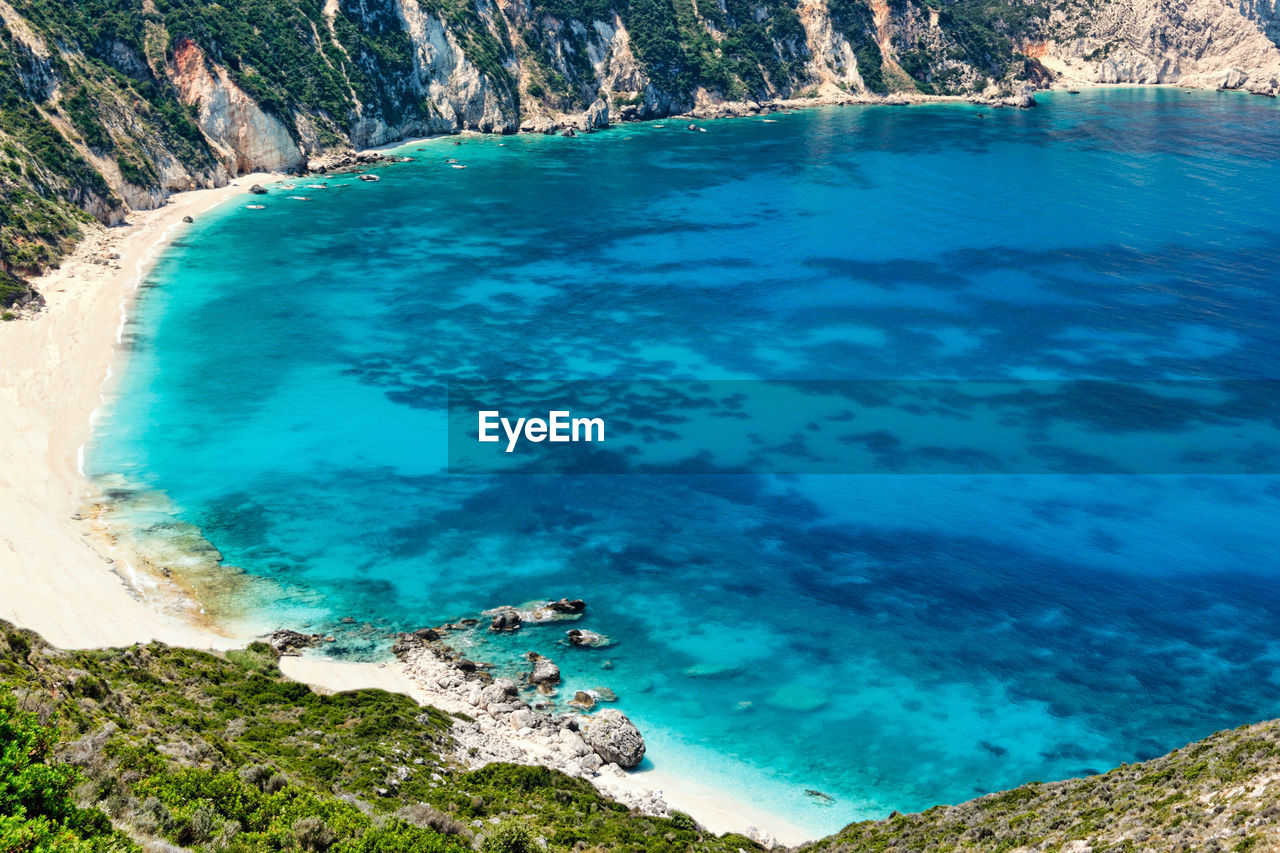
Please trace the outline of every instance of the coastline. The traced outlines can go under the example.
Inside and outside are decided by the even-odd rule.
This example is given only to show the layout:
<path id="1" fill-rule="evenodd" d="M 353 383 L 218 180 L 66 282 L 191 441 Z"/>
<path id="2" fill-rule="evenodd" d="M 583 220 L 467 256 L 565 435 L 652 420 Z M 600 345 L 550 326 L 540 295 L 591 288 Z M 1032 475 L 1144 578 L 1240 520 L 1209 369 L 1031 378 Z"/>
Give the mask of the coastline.
<path id="1" fill-rule="evenodd" d="M 184 216 L 197 217 L 244 191 L 251 183 L 279 180 L 274 174 L 245 175 L 224 187 L 174 194 L 162 208 L 131 213 L 129 223 L 113 228 L 94 226 L 58 268 L 33 282 L 48 304 L 35 316 L 0 327 L 0 457 L 8 460 L 0 475 L 0 617 L 37 631 L 58 647 L 109 647 L 153 640 L 196 648 L 223 649 L 243 644 L 211 626 L 175 618 L 142 599 L 127 581 L 130 565 L 94 547 L 92 533 L 77 525 L 89 491 L 83 472 L 83 452 L 108 383 L 119 373 L 124 324 L 141 283 Z M 38 574 L 38 583 L 25 580 Z"/>
<path id="2" fill-rule="evenodd" d="M 287 176 L 261 173 L 242 176 L 224 187 L 178 193 L 157 210 L 133 212 L 124 226 L 92 228 L 58 268 L 33 282 L 47 303 L 35 316 L 0 326 L 0 456 L 9 462 L 0 472 L 0 618 L 35 631 L 59 648 L 108 648 L 157 641 L 174 646 L 219 651 L 243 647 L 255 638 L 210 621 L 188 589 L 146 570 L 145 560 L 122 548 L 89 506 L 94 490 L 83 474 L 83 454 L 95 418 L 124 362 L 123 330 L 140 286 L 185 216 L 195 218 L 247 191 L 248 185 L 284 181 Z M 683 809 L 713 833 L 739 832 L 768 844 L 798 845 L 817 836 L 785 819 L 647 762 L 644 768 L 630 773 L 609 769 L 585 776 L 598 788 L 626 805 L 653 815 Z M 404 662 L 356 663 L 312 656 L 281 658 L 281 669 L 288 677 L 329 692 L 373 687 L 403 694 L 446 711 L 475 714 L 463 691 L 444 689 Z M 563 756 L 505 724 L 490 719 L 482 732 L 478 724 L 455 726 L 460 756 L 473 766 L 500 760 L 562 767 Z"/>
<path id="3" fill-rule="evenodd" d="M 472 682 L 448 687 L 447 670 L 426 664 L 422 659 L 376 663 L 345 662 L 319 656 L 281 656 L 280 669 L 287 677 L 330 693 L 369 688 L 407 694 L 420 704 L 473 718 L 474 722 L 455 722 L 452 733 L 459 743 L 458 757 L 477 767 L 494 761 L 547 766 L 573 774 L 576 765 L 535 733 L 515 729 L 506 718 L 492 716 L 466 701 Z M 647 814 L 668 815 L 672 809 L 684 811 L 716 835 L 735 831 L 771 847 L 777 844 L 793 847 L 816 839 L 816 835 L 782 816 L 684 778 L 680 773 L 652 761 L 651 755 L 640 767 L 628 773 L 608 764 L 595 774 L 583 774 L 597 789 L 630 807 Z"/>

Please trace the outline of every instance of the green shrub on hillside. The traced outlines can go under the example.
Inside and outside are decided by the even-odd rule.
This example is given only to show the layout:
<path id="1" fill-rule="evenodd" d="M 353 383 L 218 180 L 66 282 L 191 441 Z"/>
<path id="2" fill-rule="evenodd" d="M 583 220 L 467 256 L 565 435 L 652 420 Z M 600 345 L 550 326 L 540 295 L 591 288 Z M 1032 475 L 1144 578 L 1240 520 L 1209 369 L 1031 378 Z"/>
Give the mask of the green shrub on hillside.
<path id="1" fill-rule="evenodd" d="M 107 815 L 95 809 L 82 809 L 74 802 L 72 793 L 80 777 L 74 768 L 52 761 L 55 732 L 38 724 L 36 716 L 19 710 L 13 696 L 0 690 L 0 852 L 24 853 L 134 853 L 139 847 L 113 828 Z"/>
<path id="2" fill-rule="evenodd" d="M 568 853 L 580 842 L 603 849 L 658 853 L 733 853 L 758 847 L 740 836 L 714 837 L 687 820 L 641 816 L 600 794 L 588 782 L 544 768 L 497 764 L 468 772 L 452 758 L 451 717 L 401 695 L 371 690 L 323 696 L 280 675 L 275 653 L 262 643 L 221 656 L 155 644 L 105 651 L 56 652 L 33 635 L 0 624 L 0 679 L 48 719 L 78 762 L 88 800 L 143 833 L 197 850 L 288 851 L 324 848 L 333 853 L 466 853 L 475 837 L 504 837 L 494 829 L 517 818 L 541 851 L 543 838 L 550 853 Z"/>

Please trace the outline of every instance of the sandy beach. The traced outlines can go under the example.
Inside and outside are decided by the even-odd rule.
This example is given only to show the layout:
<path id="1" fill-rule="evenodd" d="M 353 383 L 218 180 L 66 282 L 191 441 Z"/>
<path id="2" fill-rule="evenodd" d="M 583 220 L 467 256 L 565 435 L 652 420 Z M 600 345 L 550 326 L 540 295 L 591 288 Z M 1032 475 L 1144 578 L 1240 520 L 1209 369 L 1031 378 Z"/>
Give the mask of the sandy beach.
<path id="1" fill-rule="evenodd" d="M 141 599 L 125 579 L 129 566 L 94 548 L 89 531 L 76 522 L 89 492 L 82 472 L 83 448 L 90 435 L 92 419 L 120 366 L 122 329 L 136 291 L 163 246 L 187 216 L 195 218 L 257 183 L 277 180 L 273 175 L 246 175 L 226 187 L 177 194 L 160 209 L 131 213 L 128 225 L 107 229 L 95 226 L 61 267 L 35 282 L 48 306 L 36 316 L 0 326 L 0 457 L 6 461 L 0 472 L 0 617 L 38 631 L 51 642 L 62 647 L 105 647 L 152 640 L 199 648 L 232 648 L 242 641 L 165 614 Z"/>
<path id="2" fill-rule="evenodd" d="M 218 650 L 243 646 L 250 640 L 200 618 L 198 608 L 185 610 L 138 589 L 154 589 L 154 584 L 140 583 L 126 554 L 116 552 L 81 519 L 92 493 L 83 474 L 83 455 L 94 417 L 123 366 L 122 331 L 139 286 L 171 235 L 184 228 L 183 217 L 195 218 L 259 183 L 275 182 L 279 175 L 245 175 L 226 187 L 177 194 L 163 208 L 130 214 L 128 225 L 107 229 L 95 226 L 60 268 L 35 282 L 48 304 L 38 315 L 0 325 L 0 504 L 0 618 L 41 633 L 50 642 L 62 648 L 103 648 L 156 640 L 175 646 Z M 684 810 L 715 833 L 736 831 L 793 845 L 812 835 L 782 817 L 683 780 L 656 757 L 653 768 L 637 773 L 605 772 L 591 779 L 597 787 L 634 806 L 661 813 L 667 807 Z M 289 676 L 324 690 L 338 691 L 370 687 L 405 693 L 422 703 L 453 711 L 475 711 L 456 694 L 425 684 L 401 663 L 357 664 L 311 656 L 282 658 L 282 670 Z M 502 728 L 474 734 L 490 751 L 490 759 L 548 763 L 545 747 Z"/>

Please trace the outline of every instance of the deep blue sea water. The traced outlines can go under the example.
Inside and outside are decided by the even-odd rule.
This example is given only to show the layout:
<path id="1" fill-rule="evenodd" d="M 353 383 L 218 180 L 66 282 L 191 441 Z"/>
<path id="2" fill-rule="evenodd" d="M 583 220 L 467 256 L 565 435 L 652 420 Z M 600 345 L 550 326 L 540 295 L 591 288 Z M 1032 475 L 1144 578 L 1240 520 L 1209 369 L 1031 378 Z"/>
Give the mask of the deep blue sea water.
<path id="1" fill-rule="evenodd" d="M 552 655 L 566 672 L 565 691 L 607 685 L 646 732 L 653 763 L 708 777 L 821 833 L 855 819 L 949 803 L 1028 781 L 1069 777 L 1156 755 L 1219 729 L 1280 714 L 1280 479 L 1271 476 L 862 474 L 449 475 L 444 410 L 448 380 L 1047 380 L 1280 380 L 1280 109 L 1274 101 L 1229 94 L 1120 89 L 1044 96 L 1030 112 L 953 106 L 846 108 L 710 123 L 698 134 L 671 120 L 579 137 L 464 137 L 407 145 L 416 162 L 382 168 L 378 184 L 345 177 L 237 201 L 201 218 L 161 259 L 129 328 L 132 349 L 120 394 L 98 428 L 89 466 L 165 496 L 238 567 L 282 585 L 270 619 L 338 633 L 332 652 L 366 658 L 386 651 L 357 627 L 416 628 L 505 604 L 570 595 L 588 600 L 587 626 L 617 642 L 600 652 L 557 647 L 564 626 L 529 628 L 487 650 L 503 662 L 530 648 Z"/>

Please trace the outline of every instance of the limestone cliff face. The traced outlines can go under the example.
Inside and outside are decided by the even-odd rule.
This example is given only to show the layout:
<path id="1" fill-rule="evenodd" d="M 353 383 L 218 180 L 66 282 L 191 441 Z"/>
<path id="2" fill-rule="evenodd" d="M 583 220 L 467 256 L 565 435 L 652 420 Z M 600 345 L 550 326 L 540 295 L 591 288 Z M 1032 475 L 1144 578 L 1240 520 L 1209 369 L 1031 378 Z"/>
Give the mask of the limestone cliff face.
<path id="1" fill-rule="evenodd" d="M 30 226 L 0 221 L 0 270 L 36 269 L 75 231 L 76 209 L 116 223 L 131 209 L 157 206 L 174 190 L 221 184 L 250 170 L 297 170 L 331 150 L 378 145 L 410 136 L 464 131 L 501 132 L 596 128 L 617 120 L 740 110 L 740 104 L 789 98 L 823 102 L 944 95 L 1019 100 L 1027 88 L 1070 82 L 1142 83 L 1231 88 L 1274 96 L 1280 88 L 1280 0 L 697 0 L 296 0 L 157 3 L 152 0 L 101 0 L 91 17 L 78 5 L 34 0 L 0 0 L 0 142 L 24 167 L 0 174 L 0 203 L 48 208 L 51 234 L 32 235 Z"/>
<path id="2" fill-rule="evenodd" d="M 820 93 L 829 96 L 838 96 L 842 93 L 852 91 L 866 91 L 866 85 L 859 71 L 856 57 L 852 46 L 846 36 L 833 25 L 827 0 L 801 0 L 797 8 L 799 19 L 805 31 L 807 49 L 812 58 L 807 69 L 812 78 L 817 81 Z"/>
<path id="3" fill-rule="evenodd" d="M 1268 36 L 1260 0 L 1246 16 L 1237 5 L 1215 0 L 1113 0 L 1082 20 L 1063 16 L 1056 28 L 1059 32 L 1075 31 L 1071 37 L 1046 43 L 1043 64 L 1069 78 L 1101 83 L 1175 84 L 1188 87 L 1237 89 L 1274 96 L 1280 88 L 1280 47 Z"/>
<path id="4" fill-rule="evenodd" d="M 477 130 L 482 132 L 509 131 L 514 130 L 516 111 L 511 93 L 495 86 L 466 55 L 457 35 L 449 30 L 439 16 L 424 11 L 418 0 L 396 0 L 397 13 L 409 37 L 413 53 L 413 87 L 428 103 L 432 114 L 425 125 L 415 125 L 415 130 L 432 133 L 446 133 L 457 130 Z M 494 9 L 488 4 L 482 4 L 487 17 L 492 19 Z M 404 133 L 384 135 L 383 142 L 403 137 Z"/>
<path id="5" fill-rule="evenodd" d="M 209 64 L 204 53 L 190 38 L 183 38 L 175 45 L 168 71 L 182 103 L 198 108 L 198 125 L 230 174 L 239 174 L 257 171 L 283 171 L 300 167 L 305 163 L 304 153 L 280 119 L 267 113 L 231 79 L 225 67 Z"/>
<path id="6" fill-rule="evenodd" d="M 1237 0 L 1233 5 L 1242 15 L 1256 24 L 1272 43 L 1280 45 L 1280 0 Z"/>

